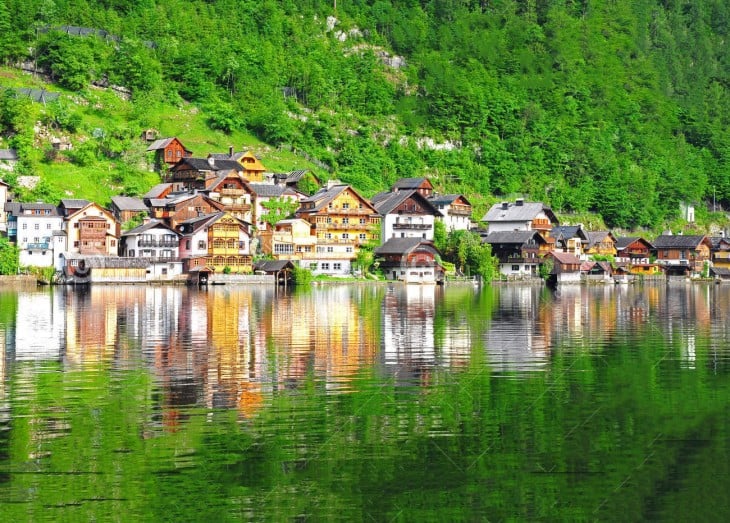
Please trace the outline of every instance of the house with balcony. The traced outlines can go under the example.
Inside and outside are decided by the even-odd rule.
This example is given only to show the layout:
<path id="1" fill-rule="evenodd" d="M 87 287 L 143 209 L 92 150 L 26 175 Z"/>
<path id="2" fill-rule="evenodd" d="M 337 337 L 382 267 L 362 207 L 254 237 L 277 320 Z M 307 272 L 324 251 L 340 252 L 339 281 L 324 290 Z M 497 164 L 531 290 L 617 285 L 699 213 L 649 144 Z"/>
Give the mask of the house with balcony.
<path id="1" fill-rule="evenodd" d="M 553 240 L 553 250 L 561 252 L 566 252 L 571 253 L 580 258 L 584 258 L 584 249 L 588 242 L 588 237 L 586 232 L 581 225 L 568 226 L 564 225 L 560 225 L 552 228 L 550 236 Z"/>
<path id="2" fill-rule="evenodd" d="M 639 275 L 653 275 L 661 273 L 661 267 L 651 260 L 654 250 L 653 245 L 647 240 L 643 238 L 634 236 L 628 237 L 616 237 L 616 248 L 617 252 L 615 258 L 616 266 L 622 268 L 630 274 Z"/>
<path id="3" fill-rule="evenodd" d="M 551 244 L 536 231 L 499 231 L 490 233 L 483 237 L 483 242 L 491 245 L 492 253 L 499 261 L 499 273 L 509 278 L 539 277 L 539 266 L 542 262 L 542 257 L 549 253 Z"/>
<path id="4" fill-rule="evenodd" d="M 372 198 L 371 202 L 381 217 L 382 232 L 381 237 L 384 241 L 394 238 L 417 238 L 432 241 L 434 237 L 434 221 L 442 215 L 427 198 L 415 189 L 379 193 Z"/>
<path id="5" fill-rule="evenodd" d="M 110 210 L 115 217 L 120 223 L 124 224 L 139 217 L 147 217 L 149 213 L 149 209 L 142 199 L 133 197 L 123 196 L 113 196 L 111 199 Z"/>
<path id="6" fill-rule="evenodd" d="M 19 250 L 19 262 L 21 266 L 50 267 L 54 266 L 57 255 L 65 250 L 65 237 L 59 235 L 63 229 L 63 218 L 55 205 L 42 203 L 32 203 L 10 202 L 5 205 L 8 216 L 8 239 L 16 244 Z M 61 237 L 61 241 L 56 240 Z"/>
<path id="7" fill-rule="evenodd" d="M 72 254 L 108 256 L 114 257 L 118 255 L 120 232 L 120 223 L 109 210 L 105 209 L 93 202 L 89 203 L 65 216 L 64 220 L 67 242 L 66 251 Z"/>
<path id="8" fill-rule="evenodd" d="M 167 196 L 162 198 L 149 198 L 145 196 L 144 200 L 150 211 L 150 217 L 164 222 L 173 229 L 177 229 L 178 224 L 193 218 L 218 212 L 223 211 L 225 207 L 222 203 L 217 201 L 202 193 L 196 192 L 191 193 L 186 191 L 181 193 L 167 193 Z"/>
<path id="9" fill-rule="evenodd" d="M 219 159 L 210 156 L 206 158 L 198 158 L 192 157 L 184 158 L 171 167 L 164 182 L 172 183 L 172 190 L 176 192 L 189 191 L 208 191 L 211 186 L 219 183 L 221 178 L 225 177 L 232 172 L 237 172 L 243 174 L 244 168 L 235 160 Z"/>
<path id="10" fill-rule="evenodd" d="M 400 281 L 407 283 L 435 283 L 442 282 L 444 278 L 444 270 L 438 260 L 440 254 L 431 241 L 416 237 L 395 237 L 389 239 L 382 245 L 375 249 L 374 253 L 380 261 L 380 267 L 384 274 L 386 279 Z"/>
<path id="11" fill-rule="evenodd" d="M 443 222 L 448 233 L 455 230 L 469 230 L 473 228 L 471 217 L 472 213 L 472 205 L 464 195 L 458 194 L 448 194 L 444 195 L 430 195 L 429 200 L 439 211 L 441 215 L 437 218 Z"/>
<path id="12" fill-rule="evenodd" d="M 434 188 L 429 179 L 424 177 L 417 177 L 415 178 L 400 178 L 391 188 L 391 192 L 406 191 L 404 192 L 416 191 L 426 198 L 430 198 L 433 194 Z"/>
<path id="13" fill-rule="evenodd" d="M 594 256 L 600 256 L 615 257 L 617 253 L 615 236 L 609 231 L 588 231 L 586 234 L 588 240 L 584 249 L 584 259 L 588 259 Z"/>
<path id="14" fill-rule="evenodd" d="M 227 273 L 238 274 L 251 273 L 253 269 L 251 250 L 251 229 L 250 224 L 244 222 L 227 212 L 222 211 L 215 213 L 196 217 L 182 222 L 177 226 L 177 230 L 181 235 L 179 254 L 186 272 L 196 273 L 223 274 Z"/>
<path id="15" fill-rule="evenodd" d="M 216 162 L 220 160 L 233 161 L 237 162 L 242 169 L 243 176 L 248 182 L 260 183 L 265 181 L 265 174 L 267 170 L 258 157 L 252 151 L 248 150 L 240 152 L 234 152 L 232 145 L 227 153 L 210 153 L 207 158 L 213 158 Z"/>
<path id="16" fill-rule="evenodd" d="M 253 223 L 253 209 L 252 204 L 253 192 L 249 184 L 240 171 L 235 170 L 231 170 L 222 173 L 216 180 L 211 181 L 205 191 L 210 198 L 218 202 L 223 206 L 222 209 L 244 222 Z"/>
<path id="17" fill-rule="evenodd" d="M 540 202 L 526 202 L 522 199 L 517 199 L 514 203 L 504 202 L 493 205 L 481 220 L 486 223 L 488 233 L 497 232 L 520 231 L 537 231 L 546 239 L 554 227 L 559 225 L 559 221 L 553 212 L 551 208 Z"/>
<path id="18" fill-rule="evenodd" d="M 360 246 L 374 240 L 380 241 L 381 217 L 373 205 L 350 186 L 336 181 L 330 183 L 312 196 L 302 199 L 296 217 L 309 222 L 312 233 L 316 238 L 316 250 L 314 258 L 309 262 L 311 268 L 316 274 L 347 275 L 351 273 L 353 262 Z"/>
<path id="19" fill-rule="evenodd" d="M 312 233 L 312 225 L 306 220 L 298 218 L 281 220 L 276 223 L 270 236 L 270 241 L 265 244 L 262 241 L 262 249 L 264 253 L 273 255 L 276 260 L 294 260 L 300 267 L 317 269 L 319 258 L 317 254 L 317 235 Z"/>
<path id="20" fill-rule="evenodd" d="M 179 258 L 179 252 L 180 234 L 172 229 L 160 220 L 150 220 L 145 223 L 121 234 L 119 257 L 130 258 L 142 258 L 150 261 L 147 271 L 148 279 L 171 279 L 183 274 L 183 265 Z"/>
<path id="21" fill-rule="evenodd" d="M 703 235 L 660 235 L 652 243 L 657 263 L 661 265 L 668 276 L 689 276 L 699 274 L 703 271 L 705 262 L 710 262 L 712 244 L 709 238 Z"/>
<path id="22" fill-rule="evenodd" d="M 730 269 L 730 239 L 723 236 L 714 236 L 709 238 L 712 246 L 711 252 L 712 262 L 713 267 L 719 269 Z"/>

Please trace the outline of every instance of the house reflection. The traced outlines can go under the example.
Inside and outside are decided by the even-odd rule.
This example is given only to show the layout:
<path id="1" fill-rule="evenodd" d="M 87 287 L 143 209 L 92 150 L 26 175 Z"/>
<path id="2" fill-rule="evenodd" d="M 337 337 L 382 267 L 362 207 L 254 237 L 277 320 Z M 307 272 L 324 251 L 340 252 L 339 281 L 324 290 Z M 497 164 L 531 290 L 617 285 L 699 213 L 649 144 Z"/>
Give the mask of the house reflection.
<path id="1" fill-rule="evenodd" d="M 499 305 L 492 316 L 489 328 L 483 330 L 482 334 L 490 368 L 494 372 L 514 372 L 540 370 L 548 363 L 549 356 L 550 308 L 542 303 L 544 290 L 542 286 L 525 285 L 521 286 L 504 286 L 499 289 Z"/>
<path id="2" fill-rule="evenodd" d="M 65 328 L 64 321 L 62 295 L 58 293 L 49 294 L 45 292 L 25 292 L 18 295 L 17 305 L 16 320 L 14 331 L 13 358 L 18 361 L 35 360 L 60 360 L 62 356 L 62 347 Z"/>

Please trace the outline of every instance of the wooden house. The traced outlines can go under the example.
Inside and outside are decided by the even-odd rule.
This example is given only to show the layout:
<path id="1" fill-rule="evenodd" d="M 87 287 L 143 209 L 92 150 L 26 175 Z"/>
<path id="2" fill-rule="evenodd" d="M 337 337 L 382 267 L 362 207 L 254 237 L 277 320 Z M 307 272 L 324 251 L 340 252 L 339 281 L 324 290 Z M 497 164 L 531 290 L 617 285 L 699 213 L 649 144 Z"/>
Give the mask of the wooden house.
<path id="1" fill-rule="evenodd" d="M 391 190 L 392 192 L 405 191 L 416 191 L 426 198 L 430 198 L 433 194 L 434 188 L 432 184 L 428 178 L 422 177 L 418 177 L 416 178 L 404 178 L 400 179 L 392 186 Z"/>
<path id="2" fill-rule="evenodd" d="M 553 249 L 560 252 L 571 253 L 580 258 L 584 258 L 584 250 L 589 242 L 588 236 L 581 225 L 568 226 L 562 225 L 551 228 L 550 237 L 554 240 Z"/>
<path id="3" fill-rule="evenodd" d="M 149 213 L 149 209 L 142 199 L 138 198 L 123 196 L 115 196 L 111 198 L 110 210 L 117 220 L 123 224 L 139 216 L 147 217 Z"/>
<path id="4" fill-rule="evenodd" d="M 699 274 L 703 271 L 705 262 L 710 261 L 712 244 L 708 237 L 703 235 L 661 235 L 652 242 L 657 263 L 662 265 L 667 275 L 686 275 Z"/>
<path id="5" fill-rule="evenodd" d="M 191 157 L 193 153 L 183 145 L 181 141 L 176 137 L 170 137 L 156 140 L 149 145 L 146 151 L 154 153 L 154 162 L 157 170 L 161 170 L 166 167 L 171 167 L 184 158 Z"/>
<path id="6" fill-rule="evenodd" d="M 249 223 L 253 223 L 253 209 L 252 205 L 253 191 L 241 171 L 232 168 L 231 170 L 219 171 L 219 177 L 209 180 L 205 191 L 209 197 L 223 205 L 223 209 L 239 219 Z"/>
<path id="7" fill-rule="evenodd" d="M 246 180 L 250 182 L 260 183 L 265 181 L 265 174 L 267 170 L 256 155 L 252 151 L 234 152 L 233 147 L 229 147 L 229 153 L 212 153 L 208 155 L 208 159 L 212 159 L 216 161 L 234 161 L 238 163 Z"/>
<path id="8" fill-rule="evenodd" d="M 616 244 L 616 239 L 610 231 L 588 231 L 586 234 L 588 241 L 584 250 L 585 257 L 597 256 L 611 256 L 615 257 L 617 253 Z"/>
<path id="9" fill-rule="evenodd" d="M 169 193 L 167 197 L 163 198 L 145 198 L 145 201 L 150 210 L 151 219 L 152 218 L 164 221 L 169 227 L 176 229 L 178 224 L 190 219 L 224 210 L 224 205 L 217 201 L 201 193 L 193 193 L 185 192 L 183 193 Z"/>
<path id="10" fill-rule="evenodd" d="M 551 272 L 551 279 L 558 283 L 579 283 L 580 279 L 581 261 L 578 257 L 571 253 L 565 253 L 552 251 L 545 256 L 546 261 L 552 261 L 553 266 Z"/>
<path id="11" fill-rule="evenodd" d="M 287 186 L 295 190 L 308 196 L 313 194 L 319 189 L 322 184 L 322 180 L 312 171 L 308 169 L 301 169 L 299 170 L 294 170 L 288 173 L 278 173 L 273 175 L 274 184 Z"/>
<path id="12" fill-rule="evenodd" d="M 501 231 L 489 233 L 483 238 L 483 242 L 490 244 L 492 248 L 492 253 L 499 261 L 499 268 L 502 275 L 509 277 L 538 277 L 539 266 L 542 261 L 542 257 L 550 253 L 550 244 L 536 231 Z"/>
<path id="13" fill-rule="evenodd" d="M 333 182 L 310 197 L 301 200 L 296 216 L 309 222 L 317 242 L 315 256 L 310 267 L 317 273 L 336 275 L 345 275 L 351 273 L 351 265 L 361 244 L 380 239 L 380 229 L 381 217 L 371 203 L 348 185 Z"/>
<path id="14" fill-rule="evenodd" d="M 627 263 L 631 265 L 642 265 L 649 264 L 651 259 L 653 247 L 650 242 L 640 237 L 630 236 L 632 237 L 620 237 L 616 238 L 616 251 L 615 261 L 619 263 Z"/>
<path id="15" fill-rule="evenodd" d="M 264 274 L 274 276 L 275 282 L 281 285 L 288 285 L 292 278 L 292 274 L 295 268 L 295 266 L 293 262 L 289 260 L 261 260 L 254 263 L 254 272 L 257 274 Z"/>
<path id="16" fill-rule="evenodd" d="M 212 185 L 218 184 L 222 178 L 236 172 L 243 173 L 243 169 L 239 163 L 233 160 L 222 160 L 211 157 L 205 158 L 198 158 L 188 157 L 181 160 L 171 167 L 166 177 L 166 182 L 172 183 L 173 187 L 173 191 L 208 191 Z"/>
<path id="17" fill-rule="evenodd" d="M 554 226 L 559 225 L 559 221 L 551 209 L 543 203 L 537 202 L 526 202 L 522 199 L 517 199 L 515 203 L 503 202 L 492 206 L 482 219 L 487 225 L 487 232 L 522 231 L 536 230 L 546 238 Z"/>
<path id="18" fill-rule="evenodd" d="M 713 266 L 717 268 L 723 268 L 730 269 L 730 240 L 724 237 L 710 237 L 712 262 Z"/>
<path id="19" fill-rule="evenodd" d="M 431 195 L 429 198 L 430 202 L 439 210 L 441 215 L 437 219 L 443 222 L 447 231 L 450 232 L 456 230 L 469 230 L 473 227 L 471 218 L 472 212 L 472 205 L 464 195 L 460 194 L 447 194 L 445 195 Z"/>
<path id="20" fill-rule="evenodd" d="M 180 257 L 183 262 L 186 271 L 198 272 L 203 270 L 213 273 L 223 274 L 229 272 L 234 274 L 249 273 L 253 272 L 252 257 L 250 248 L 251 238 L 250 224 L 243 222 L 229 213 L 221 211 L 216 213 L 195 217 L 181 223 L 177 226 L 177 230 L 182 236 L 180 243 Z"/>
<path id="21" fill-rule="evenodd" d="M 434 221 L 442 215 L 427 198 L 417 189 L 403 190 L 379 193 L 372 198 L 371 202 L 381 217 L 382 232 L 380 237 L 386 240 L 396 238 L 418 238 L 432 241 L 434 237 Z"/>
<path id="22" fill-rule="evenodd" d="M 67 252 L 72 254 L 110 256 L 117 256 L 118 252 L 120 233 L 120 223 L 109 210 L 103 208 L 95 203 L 92 202 L 66 216 L 64 221 L 67 235 Z"/>
<path id="23" fill-rule="evenodd" d="M 270 211 L 265 206 L 273 200 L 286 201 L 290 203 L 293 208 L 298 208 L 300 201 L 307 197 L 307 195 L 298 191 L 294 186 L 282 185 L 277 185 L 265 183 L 251 183 L 249 184 L 253 197 L 253 218 L 251 221 L 255 224 L 257 231 L 261 232 L 272 230 L 272 226 L 264 218 Z M 285 219 L 290 216 L 282 216 Z"/>
<path id="24" fill-rule="evenodd" d="M 408 283 L 434 283 L 443 281 L 444 271 L 438 260 L 439 253 L 431 241 L 410 237 L 404 238 L 390 238 L 382 245 L 375 249 L 374 253 L 380 260 L 380 267 L 387 279 L 401 281 Z"/>

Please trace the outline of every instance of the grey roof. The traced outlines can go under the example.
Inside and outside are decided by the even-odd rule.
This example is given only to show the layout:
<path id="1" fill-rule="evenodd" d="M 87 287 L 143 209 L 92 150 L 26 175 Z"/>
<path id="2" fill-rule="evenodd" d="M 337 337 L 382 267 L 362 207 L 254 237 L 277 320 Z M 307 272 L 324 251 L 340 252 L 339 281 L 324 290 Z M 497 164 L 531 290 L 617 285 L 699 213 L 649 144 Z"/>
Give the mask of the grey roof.
<path id="1" fill-rule="evenodd" d="M 253 267 L 255 271 L 273 272 L 277 272 L 287 268 L 294 268 L 293 262 L 289 260 L 260 260 L 255 262 Z"/>
<path id="2" fill-rule="evenodd" d="M 17 151 L 13 149 L 0 149 L 0 160 L 10 161 L 14 161 L 18 160 L 18 158 Z"/>
<path id="3" fill-rule="evenodd" d="M 53 101 L 59 98 L 59 93 L 55 93 L 46 91 L 42 89 L 18 88 L 16 92 L 18 96 L 22 95 L 27 97 L 36 102 L 42 103 L 49 102 Z"/>
<path id="4" fill-rule="evenodd" d="M 586 231 L 586 237 L 588 241 L 588 248 L 589 248 L 596 244 L 601 242 L 606 236 L 613 236 L 610 231 Z"/>
<path id="5" fill-rule="evenodd" d="M 170 183 L 163 183 L 153 186 L 142 198 L 159 198 L 161 194 L 171 187 L 173 185 Z"/>
<path id="6" fill-rule="evenodd" d="M 262 197 L 280 197 L 285 192 L 287 188 L 282 186 L 270 184 L 262 183 L 250 183 L 249 185 L 252 190 L 257 196 Z"/>
<path id="7" fill-rule="evenodd" d="M 397 192 L 385 193 L 379 193 L 371 200 L 378 213 L 384 216 L 394 211 L 401 203 L 410 198 L 417 200 L 427 209 L 430 209 L 430 214 L 437 216 L 442 216 L 441 212 L 435 208 L 431 202 L 416 190 L 402 190 Z"/>
<path id="8" fill-rule="evenodd" d="M 470 205 L 470 204 L 464 195 L 460 194 L 446 194 L 444 195 L 434 195 L 429 197 L 429 200 L 435 205 L 449 205 L 453 203 L 457 199 L 461 197 Z"/>
<path id="9" fill-rule="evenodd" d="M 37 210 L 50 211 L 50 215 L 59 215 L 59 211 L 58 207 L 52 204 L 42 203 L 20 202 L 6 202 L 5 207 L 5 211 L 16 216 L 22 216 L 26 210 Z"/>
<path id="10" fill-rule="evenodd" d="M 652 242 L 655 249 L 670 249 L 674 248 L 689 249 L 694 249 L 707 237 L 699 235 L 661 235 Z"/>
<path id="11" fill-rule="evenodd" d="M 318 211 L 327 205 L 341 193 L 350 187 L 345 184 L 337 184 L 328 188 L 326 187 L 321 189 L 311 196 L 301 200 L 301 203 L 308 203 L 312 202 L 315 203 L 314 211 Z"/>
<path id="12" fill-rule="evenodd" d="M 172 229 L 163 222 L 159 220 L 153 219 L 146 223 L 132 229 L 128 231 L 123 232 L 121 236 L 131 236 L 143 233 L 152 229 L 160 228 L 165 229 L 170 232 L 174 234 L 179 236 L 178 232 Z"/>
<path id="13" fill-rule="evenodd" d="M 505 207 L 501 202 L 492 206 L 482 219 L 482 221 L 491 222 L 527 222 L 532 220 L 541 213 L 545 212 L 553 223 L 559 222 L 550 208 L 541 202 L 524 202 L 520 204 L 516 203 L 507 203 Z"/>
<path id="14" fill-rule="evenodd" d="M 301 169 L 299 170 L 294 170 L 289 173 L 286 178 L 285 183 L 290 184 L 296 183 L 302 179 L 305 175 L 311 171 L 307 169 Z"/>
<path id="15" fill-rule="evenodd" d="M 493 244 L 509 244 L 522 245 L 526 243 L 537 236 L 542 243 L 546 243 L 544 239 L 537 231 L 501 231 L 499 232 L 491 232 L 482 240 L 486 243 Z"/>
<path id="16" fill-rule="evenodd" d="M 118 209 L 124 211 L 148 211 L 148 208 L 140 198 L 131 197 L 123 196 L 115 196 L 110 199 Z"/>
<path id="17" fill-rule="evenodd" d="M 186 165 L 195 170 L 202 171 L 229 171 L 234 170 L 243 172 L 244 168 L 241 164 L 234 160 L 227 159 L 219 160 L 213 158 L 213 163 L 209 162 L 207 158 L 200 158 L 186 157 L 188 158 L 183 158 L 175 165 L 176 169 L 179 166 Z"/>
<path id="18" fill-rule="evenodd" d="M 403 190 L 418 189 L 423 183 L 428 181 L 428 179 L 424 177 L 415 177 L 413 178 L 402 178 L 396 181 L 392 187 L 393 190 Z"/>
<path id="19" fill-rule="evenodd" d="M 375 249 L 374 253 L 379 255 L 392 254 L 401 254 L 412 251 L 414 249 L 423 244 L 431 248 L 435 251 L 436 250 L 431 241 L 424 240 L 420 238 L 390 238 L 382 245 Z"/>
<path id="20" fill-rule="evenodd" d="M 13 201 L 11 202 L 5 202 L 4 205 L 4 210 L 5 212 L 10 213 L 16 215 L 20 212 L 21 206 L 20 208 L 21 204 L 22 203 Z"/>
<path id="21" fill-rule="evenodd" d="M 554 238 L 572 238 L 577 236 L 581 237 L 585 240 L 587 240 L 587 236 L 580 225 L 570 226 L 565 225 L 563 226 L 555 226 L 551 231 L 550 236 Z"/>
<path id="22" fill-rule="evenodd" d="M 88 200 L 82 199 L 61 199 L 61 205 L 66 208 L 77 209 L 83 208 L 90 203 L 92 203 Z"/>
<path id="23" fill-rule="evenodd" d="M 169 138 L 164 138 L 156 140 L 149 145 L 146 151 L 153 151 L 163 149 L 169 145 L 176 137 L 167 137 Z"/>
<path id="24" fill-rule="evenodd" d="M 710 270 L 711 273 L 723 279 L 730 279 L 730 269 L 717 267 L 711 267 Z"/>

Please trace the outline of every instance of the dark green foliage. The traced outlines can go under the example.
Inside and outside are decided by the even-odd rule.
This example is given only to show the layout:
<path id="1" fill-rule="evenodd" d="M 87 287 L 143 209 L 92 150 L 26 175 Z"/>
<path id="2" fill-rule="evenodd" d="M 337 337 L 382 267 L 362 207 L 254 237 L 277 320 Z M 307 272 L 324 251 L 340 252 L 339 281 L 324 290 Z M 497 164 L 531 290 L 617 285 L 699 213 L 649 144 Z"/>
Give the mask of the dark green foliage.
<path id="1" fill-rule="evenodd" d="M 10 243 L 6 237 L 0 237 L 0 275 L 13 275 L 17 274 L 19 265 L 19 251 L 18 247 Z"/>
<path id="2" fill-rule="evenodd" d="M 73 0 L 40 3 L 0 0 L 0 60 L 34 58 L 60 85 L 77 91 L 100 79 L 131 88 L 135 104 L 162 96 L 174 103 L 193 101 L 205 110 L 211 128 L 225 132 L 246 128 L 271 145 L 288 144 L 334 164 L 336 176 L 368 194 L 387 188 L 398 177 L 429 175 L 440 190 L 503 197 L 514 193 L 545 201 L 561 212 L 597 212 L 610 227 L 656 226 L 677 216 L 680 202 L 730 204 L 730 48 L 727 44 L 730 4 L 713 0 L 684 3 L 644 0 L 633 2 L 543 2 L 412 1 L 338 2 L 285 2 L 242 0 L 172 0 L 168 2 Z M 118 40 L 33 31 L 37 24 L 85 26 L 110 31 Z M 386 53 L 403 55 L 406 66 L 396 68 L 382 62 Z M 100 156 L 118 156 L 118 148 L 101 145 Z M 72 130 L 75 121 L 58 115 L 58 126 Z M 334 13 L 338 21 L 329 31 L 325 19 Z M 3 133 L 14 132 L 3 115 Z"/>
<path id="3" fill-rule="evenodd" d="M 293 282 L 295 286 L 305 286 L 310 285 L 313 279 L 313 273 L 308 269 L 295 266 L 292 274 Z"/>

